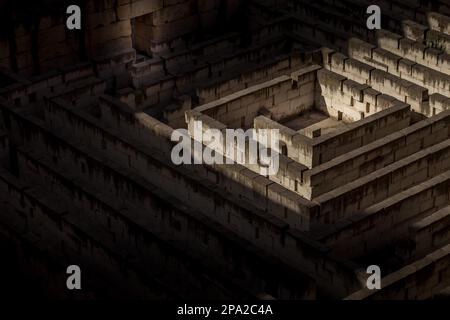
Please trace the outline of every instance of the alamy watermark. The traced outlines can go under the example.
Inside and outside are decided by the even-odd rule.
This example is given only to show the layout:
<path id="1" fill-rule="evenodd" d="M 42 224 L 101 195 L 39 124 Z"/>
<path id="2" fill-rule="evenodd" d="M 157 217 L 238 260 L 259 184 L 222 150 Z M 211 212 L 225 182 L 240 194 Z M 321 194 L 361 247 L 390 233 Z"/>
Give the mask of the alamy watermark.
<path id="1" fill-rule="evenodd" d="M 366 12 L 370 15 L 367 20 L 366 24 L 368 29 L 371 30 L 377 30 L 381 29 L 381 8 L 376 5 L 372 5 L 368 7 Z"/>
<path id="2" fill-rule="evenodd" d="M 265 176 L 276 175 L 279 169 L 279 136 L 279 129 L 249 129 L 245 131 L 242 129 L 228 129 L 224 130 L 205 128 L 202 121 L 194 121 L 191 130 L 183 129 L 178 129 L 173 131 L 171 138 L 172 142 L 179 142 L 172 148 L 171 158 L 172 162 L 177 165 L 186 164 L 230 164 L 255 165 L 259 166 L 260 174 Z"/>
<path id="3" fill-rule="evenodd" d="M 69 290 L 81 290 L 81 270 L 79 266 L 77 265 L 71 265 L 67 267 L 66 273 L 69 275 L 66 281 L 66 285 Z"/>
<path id="4" fill-rule="evenodd" d="M 81 8 L 77 5 L 71 5 L 66 9 L 66 13 L 71 15 L 67 18 L 66 23 L 66 25 L 67 29 L 72 30 L 80 30 L 81 28 Z"/>
<path id="5" fill-rule="evenodd" d="M 377 265 L 369 265 L 366 271 L 369 276 L 367 279 L 366 283 L 366 287 L 370 290 L 380 290 L 381 288 L 381 268 Z"/>

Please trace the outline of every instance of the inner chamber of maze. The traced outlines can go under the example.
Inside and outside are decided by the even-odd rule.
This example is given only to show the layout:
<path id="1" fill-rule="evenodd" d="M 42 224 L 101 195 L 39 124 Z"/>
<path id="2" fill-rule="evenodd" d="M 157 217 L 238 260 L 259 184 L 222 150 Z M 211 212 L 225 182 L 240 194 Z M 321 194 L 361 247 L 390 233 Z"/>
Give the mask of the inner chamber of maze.
<path id="1" fill-rule="evenodd" d="M 450 5 L 444 0 L 378 1 L 382 12 L 382 30 L 367 30 L 365 12 L 371 1 L 233 0 L 138 0 L 104 1 L 82 0 L 82 30 L 67 30 L 65 6 L 49 0 L 25 10 L 21 0 L 0 8 L 3 25 L 0 38 L 0 245 L 7 258 L 0 271 L 11 275 L 6 285 L 11 295 L 36 294 L 47 297 L 72 298 L 65 285 L 67 265 L 78 263 L 85 276 L 79 298 L 214 299 L 448 299 L 450 278 Z M 196 121 L 201 121 L 204 129 L 276 129 L 279 133 L 279 171 L 263 176 L 261 163 L 176 165 L 172 160 L 174 130 L 186 129 L 192 134 Z M 366 285 L 368 266 L 377 265 L 382 270 L 381 290 L 369 290 Z"/>

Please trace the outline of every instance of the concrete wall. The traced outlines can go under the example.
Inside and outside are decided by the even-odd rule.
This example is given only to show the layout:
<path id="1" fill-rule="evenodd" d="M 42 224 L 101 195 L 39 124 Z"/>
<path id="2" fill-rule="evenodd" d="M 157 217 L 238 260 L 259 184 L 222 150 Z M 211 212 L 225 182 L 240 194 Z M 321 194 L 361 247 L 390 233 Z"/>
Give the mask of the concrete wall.
<path id="1" fill-rule="evenodd" d="M 199 106 L 195 110 L 205 114 L 223 123 L 230 128 L 248 128 L 252 126 L 254 118 L 263 110 L 268 110 L 274 120 L 280 120 L 308 110 L 314 106 L 314 94 L 315 74 L 316 66 L 302 70 L 289 76 L 285 75 L 266 82 L 238 92 L 216 101 Z"/>
<path id="2" fill-rule="evenodd" d="M 245 65 L 248 58 L 263 55 L 265 54 L 265 49 L 261 51 L 255 52 L 250 55 L 246 54 L 239 58 L 240 54 L 235 52 L 234 60 L 239 64 L 243 64 L 238 73 L 225 69 L 230 66 L 227 59 L 223 60 L 212 65 L 203 66 L 199 66 L 194 73 L 179 77 L 180 81 L 174 80 L 172 83 L 174 88 L 181 86 L 182 88 L 192 84 L 194 80 L 196 84 L 195 93 L 199 104 L 206 104 L 245 89 L 254 85 L 262 83 L 282 75 L 287 74 L 315 60 L 314 55 L 308 55 L 305 57 L 295 53 L 287 57 L 283 55 L 270 60 L 261 67 L 253 68 L 247 71 Z M 185 123 L 184 114 L 186 110 L 190 110 L 193 105 L 192 98 L 189 98 L 188 106 L 183 102 L 178 103 L 171 108 L 166 108 L 164 115 L 170 125 L 175 128 L 185 127 Z M 146 91 L 147 97 L 153 97 L 160 96 L 164 91 L 158 90 L 158 85 L 154 85 Z M 202 84 L 198 81 L 200 76 L 206 79 Z M 155 99 L 155 101 L 161 101 L 161 99 Z"/>
<path id="3" fill-rule="evenodd" d="M 346 127 L 338 130 L 328 135 L 312 139 L 301 134 L 293 131 L 269 119 L 265 119 L 261 117 L 257 118 L 255 124 L 260 128 L 270 128 L 279 129 L 281 133 L 281 141 L 286 144 L 288 151 L 288 156 L 309 168 L 315 167 L 353 150 L 357 149 L 397 131 L 407 127 L 410 123 L 410 109 L 408 105 L 401 104 L 390 108 L 364 119 L 350 124 Z M 339 87 L 339 81 L 335 84 Z"/>
<path id="4" fill-rule="evenodd" d="M 410 122 L 410 106 L 400 103 L 392 107 L 357 122 L 352 123 L 344 128 L 339 129 L 328 135 L 313 139 L 313 152 L 312 167 L 316 166 L 331 160 L 350 151 L 382 138 L 390 134 L 409 126 Z"/>
<path id="5" fill-rule="evenodd" d="M 4 198 L 9 200 L 2 208 L 2 222 L 7 224 L 8 232 L 7 237 L 8 241 L 16 241 L 16 262 L 21 276 L 27 280 L 27 276 L 32 277 L 26 286 L 26 290 L 32 290 L 34 285 L 41 286 L 44 292 L 50 297 L 60 296 L 70 299 L 72 295 L 68 291 L 66 285 L 66 269 L 76 259 L 83 272 L 83 284 L 89 289 L 81 292 L 80 298 L 89 299 L 97 295 L 102 296 L 119 297 L 124 294 L 129 297 L 154 299 L 158 297 L 167 297 L 169 291 L 151 276 L 144 276 L 134 268 L 124 264 L 124 259 L 96 240 L 104 237 L 105 233 L 97 229 L 95 235 L 84 234 L 73 222 L 73 218 L 79 215 L 79 212 L 63 205 L 37 187 L 31 186 L 25 182 L 19 182 L 17 178 L 2 169 L 0 176 L 0 189 Z M 110 284 L 115 284 L 118 292 L 108 292 Z M 38 241 L 42 246 L 32 251 Z M 41 279 L 37 284 L 34 275 L 37 279 Z M 1 233 L 4 235 L 4 224 Z M 15 284 L 20 287 L 21 281 Z"/>
<path id="6" fill-rule="evenodd" d="M 34 11 L 38 13 L 34 21 L 22 21 L 18 19 L 11 18 L 9 30 L 10 37 L 0 40 L 1 53 L 0 58 L 0 65 L 16 70 L 24 74 L 48 70 L 57 66 L 61 67 L 89 57 L 95 57 L 130 49 L 134 47 L 150 53 L 168 51 L 181 46 L 185 46 L 186 42 L 183 37 L 201 29 L 213 28 L 218 26 L 218 22 L 225 23 L 236 17 L 240 9 L 240 2 L 235 0 L 212 0 L 204 1 L 184 0 L 180 1 L 142 0 L 103 1 L 90 0 L 82 2 L 83 25 L 81 31 L 71 31 L 66 28 L 66 7 L 62 4 L 46 9 L 46 3 L 40 7 L 37 3 Z"/>
<path id="7" fill-rule="evenodd" d="M 297 197 L 290 193 L 286 193 L 286 189 L 301 195 L 305 193 L 302 188 L 302 173 L 308 168 L 293 160 L 286 155 L 280 154 L 281 150 L 270 149 L 274 152 L 278 152 L 278 169 L 276 173 L 267 176 L 266 179 L 276 183 L 274 184 L 268 182 L 269 193 L 275 194 L 277 193 L 289 195 L 293 202 L 289 207 L 294 203 L 303 204 L 313 207 L 315 206 L 304 198 Z M 218 129 L 225 134 L 226 126 L 215 120 L 194 110 L 186 112 L 186 119 L 191 137 L 194 137 L 194 121 L 201 121 L 203 126 L 203 133 L 209 129 Z M 245 161 L 242 165 L 260 176 L 265 168 L 261 163 L 250 163 L 250 144 L 260 147 L 258 143 L 255 139 L 247 138 L 245 150 L 241 150 L 237 145 L 233 145 L 232 152 L 237 160 L 237 154 L 243 152 L 243 156 L 245 157 Z M 301 220 L 295 221 L 289 220 L 292 227 L 303 229 L 305 225 L 309 224 L 309 214 L 306 216 L 302 214 L 299 218 Z M 261 124 L 261 116 L 255 119 L 255 130 L 271 128 L 273 129 L 274 127 Z M 227 150 L 227 141 L 223 142 L 223 150 Z M 284 197 L 277 197 L 277 204 Z M 276 184 L 282 185 L 282 188 L 276 188 Z M 271 145 L 263 145 L 263 147 L 271 148 Z M 292 144 L 287 148 L 292 151 Z M 228 156 L 223 156 L 224 163 Z M 289 217 L 286 211 L 285 218 Z M 266 118 L 270 123 L 272 121 Z"/>
<path id="8" fill-rule="evenodd" d="M 389 198 L 363 210 L 357 215 L 347 220 L 343 220 L 340 225 L 337 225 L 318 237 L 327 244 L 330 245 L 337 254 L 345 252 L 348 254 L 348 247 L 355 242 L 364 244 L 355 249 L 349 254 L 353 257 L 359 257 L 374 250 L 378 250 L 392 246 L 399 240 L 406 240 L 409 236 L 409 227 L 414 223 L 433 212 L 447 205 L 450 197 L 450 188 L 449 173 L 448 171 L 424 183 L 419 184 L 414 188 L 407 190 L 396 196 Z M 386 230 L 393 230 L 387 234 Z M 424 247 L 418 245 L 419 250 Z M 408 254 L 410 258 L 414 252 Z M 379 234 L 385 234 L 381 238 Z M 423 245 L 427 245 L 426 241 Z"/>
<path id="9" fill-rule="evenodd" d="M 406 38 L 385 30 L 382 30 L 377 32 L 377 43 L 380 48 L 388 50 L 404 58 L 421 64 L 435 70 L 448 74 L 450 71 L 450 55 L 434 48 L 428 47 L 419 42 Z"/>
<path id="10" fill-rule="evenodd" d="M 274 217 L 266 216 L 254 209 L 247 211 L 244 199 L 234 200 L 239 202 L 239 207 L 226 200 L 220 204 L 214 200 L 217 196 L 211 197 L 210 191 L 215 189 L 211 187 L 201 187 L 197 184 L 196 190 L 192 190 L 178 179 L 178 182 L 172 181 L 170 185 L 170 192 L 177 194 L 177 190 L 172 187 L 179 186 L 183 193 L 191 198 L 184 203 L 200 204 L 201 211 L 208 212 L 208 216 L 228 229 L 232 229 L 244 238 L 252 241 L 258 247 L 272 253 L 287 263 L 292 263 L 302 269 L 306 274 L 311 275 L 320 283 L 320 287 L 324 286 L 324 290 L 330 290 L 341 295 L 357 286 L 353 269 L 341 262 L 337 263 L 332 258 L 324 257 L 321 247 L 317 244 L 303 242 L 302 234 L 293 229 L 286 229 L 286 224 L 278 223 Z M 20 122 L 25 121 L 24 115 L 19 117 L 8 107 L 9 128 L 17 128 L 19 133 L 21 127 L 28 131 L 21 136 L 35 146 L 39 146 L 49 154 L 58 155 L 58 165 L 69 170 L 78 170 L 79 174 L 93 183 L 100 185 L 105 192 L 110 192 L 114 194 L 119 186 L 122 197 L 138 204 L 142 204 L 144 209 L 148 204 L 144 185 L 133 182 L 128 169 L 126 174 L 118 172 L 119 168 L 110 171 L 114 164 L 106 161 L 107 152 L 112 152 L 109 142 L 105 141 L 107 147 L 102 158 L 103 166 L 82 174 L 82 162 L 86 163 L 91 157 L 81 156 L 80 152 L 73 149 L 61 146 L 62 141 L 46 133 L 31 123 L 31 119 L 26 120 L 28 126 L 17 126 Z M 98 134 L 98 128 L 91 135 L 84 131 L 83 136 L 91 136 L 90 143 L 101 143 L 102 138 Z M 173 176 L 173 171 L 159 172 L 157 180 L 161 183 L 159 188 L 164 188 L 163 178 Z M 70 128 L 71 136 L 77 135 L 78 130 L 85 130 L 89 127 L 85 125 Z M 330 273 L 324 272 L 321 266 L 326 266 L 327 270 L 336 270 Z M 70 137 L 64 135 L 64 140 L 71 141 Z M 309 256 L 307 260 L 302 258 L 305 254 Z M 324 281 L 320 280 L 324 276 L 329 278 Z M 244 212 L 248 213 L 247 218 L 243 217 Z M 75 124 L 73 116 L 72 119 L 69 123 Z M 95 167 L 101 163 L 97 159 Z M 319 260 L 314 263 L 316 256 Z M 104 167 L 107 162 L 109 167 Z M 210 204 L 215 207 L 210 209 Z M 211 211 L 216 214 L 211 216 Z M 326 275 L 332 275 L 332 279 Z M 94 164 L 90 159 L 89 163 Z"/>
<path id="11" fill-rule="evenodd" d="M 423 65 L 418 64 L 411 60 L 405 59 L 384 49 L 378 48 L 371 50 L 370 55 L 363 56 L 364 62 L 374 67 L 382 70 L 423 87 L 429 90 L 429 94 L 436 93 L 447 94 L 450 90 L 450 75 L 440 72 Z M 353 51 L 349 53 L 353 56 Z M 360 54 L 358 58 L 362 58 Z"/>
<path id="12" fill-rule="evenodd" d="M 172 98 L 181 93 L 187 93 L 192 94 L 197 88 L 202 87 L 207 83 L 218 81 L 223 82 L 230 78 L 241 79 L 241 74 L 253 69 L 254 63 L 266 60 L 271 61 L 268 57 L 286 56 L 279 51 L 285 44 L 286 40 L 279 36 L 276 40 L 267 41 L 249 48 L 241 48 L 228 52 L 219 47 L 216 55 L 204 57 L 201 52 L 210 50 L 207 42 L 199 51 L 191 50 L 186 51 L 180 56 L 166 57 L 154 63 L 144 62 L 138 66 L 140 70 L 135 73 L 132 68 L 132 81 L 134 86 L 143 90 L 142 102 L 136 99 L 136 103 L 142 105 L 142 109 L 155 105 L 160 107 L 164 104 L 168 104 L 164 111 L 171 124 L 178 126 L 183 124 L 182 118 L 183 110 Z M 293 65 L 298 59 L 292 59 Z M 267 77 L 263 81 L 271 79 L 271 77 Z M 276 75 L 285 74 L 282 72 Z M 150 71 L 146 69 L 150 66 Z"/>
<path id="13" fill-rule="evenodd" d="M 370 72 L 370 76 L 368 84 L 374 89 L 394 97 L 403 102 L 410 104 L 413 110 L 424 115 L 429 116 L 431 115 L 430 107 L 428 102 L 429 98 L 429 94 L 427 89 L 383 70 L 375 69 Z M 373 51 L 376 50 L 376 47 L 361 40 L 352 38 L 349 42 L 348 48 L 350 56 L 362 62 L 368 61 L 366 62 L 372 61 Z"/>
<path id="14" fill-rule="evenodd" d="M 312 198 L 357 179 L 417 152 L 449 138 L 450 113 L 447 111 L 430 118 L 428 122 L 420 122 L 364 146 L 307 171 L 303 175 L 305 185 L 311 188 Z"/>
<path id="15" fill-rule="evenodd" d="M 46 73 L 38 77 L 34 77 L 29 79 L 25 77 L 14 77 L 14 82 L 0 90 L 0 96 L 11 101 L 18 107 L 43 101 L 45 96 L 66 96 L 66 98 L 74 103 L 78 103 L 83 104 L 90 97 L 101 94 L 107 89 L 114 89 L 128 82 L 128 79 L 125 67 L 129 62 L 134 60 L 135 56 L 134 50 L 130 50 L 119 53 L 97 58 L 91 63 L 79 63 L 66 66 L 52 72 Z M 8 71 L 4 72 L 9 75 Z"/>
<path id="16" fill-rule="evenodd" d="M 419 257 L 433 250 L 433 251 L 444 245 L 449 243 L 450 239 L 450 207 L 449 206 L 437 211 L 430 215 L 411 225 L 409 229 L 410 237 L 413 241 L 415 246 L 413 252 L 409 254 L 409 257 Z"/>
<path id="17" fill-rule="evenodd" d="M 387 198 L 435 176 L 447 170 L 450 166 L 450 162 L 448 158 L 450 155 L 450 141 L 447 140 L 436 145 L 430 147 L 400 161 L 367 175 L 344 186 L 313 199 L 320 203 L 321 207 L 319 216 L 312 218 L 322 223 L 329 224 L 341 219 L 348 217 L 357 212 Z"/>
<path id="18" fill-rule="evenodd" d="M 257 207 L 287 222 L 292 227 L 303 229 L 308 229 L 310 212 L 315 210 L 316 205 L 303 198 L 297 193 L 301 190 L 295 190 L 296 181 L 300 181 L 301 169 L 306 169 L 291 161 L 286 161 L 281 164 L 281 169 L 277 176 L 270 178 L 261 176 L 259 165 L 247 165 L 247 169 L 244 165 L 213 165 L 195 166 L 195 175 L 214 183 L 220 182 L 224 187 L 226 191 L 253 203 Z M 149 145 L 158 149 L 164 163 L 170 155 L 175 142 L 170 141 L 173 129 L 145 114 L 134 115 L 128 112 L 116 102 L 109 100 L 102 103 L 102 115 L 105 121 L 117 125 L 121 131 L 140 141 L 139 146 Z M 224 129 L 223 125 L 206 116 L 194 111 L 189 111 L 203 118 L 205 131 L 208 127 L 216 128 L 220 127 Z M 276 182 L 283 182 L 284 187 L 275 189 Z M 147 157 L 155 152 L 146 153 L 144 148 L 142 156 Z M 193 167 L 186 165 L 183 170 L 190 172 Z M 146 178 L 149 173 L 142 173 Z M 195 149 L 193 142 L 191 148 Z M 131 150 L 129 154 L 135 154 Z"/>
<path id="19" fill-rule="evenodd" d="M 205 221 L 191 219 L 188 223 L 175 202 L 170 204 L 169 199 L 161 198 L 161 194 L 154 196 L 153 207 L 146 209 L 146 215 L 142 215 L 142 210 L 127 203 L 116 201 L 104 194 L 97 191 L 88 184 L 79 183 L 75 177 L 72 182 L 56 168 L 52 169 L 52 163 L 47 159 L 31 151 L 19 150 L 19 173 L 28 181 L 45 186 L 51 186 L 51 191 L 61 196 L 79 212 L 84 212 L 83 220 L 93 226 L 99 226 L 108 231 L 103 238 L 101 231 L 95 234 L 96 238 L 119 252 L 126 252 L 127 257 L 135 256 L 131 265 L 146 265 L 138 271 L 149 274 L 163 274 L 163 270 L 171 276 L 160 280 L 177 291 L 180 296 L 196 296 L 196 290 L 187 291 L 184 286 L 198 288 L 198 295 L 203 290 L 212 296 L 225 297 L 233 295 L 242 296 L 254 296 L 265 293 L 270 283 L 276 287 L 275 291 L 270 293 L 276 296 L 296 296 L 301 299 L 314 296 L 314 287 L 309 288 L 308 280 L 302 276 L 293 278 L 299 285 L 298 290 L 291 286 L 282 283 L 290 283 L 276 275 L 270 276 L 261 269 L 261 265 L 272 265 L 271 260 L 248 247 L 243 247 L 228 239 Z M 214 275 L 216 267 L 228 269 L 231 274 L 238 263 L 243 267 L 240 275 L 227 280 L 229 284 L 218 285 L 206 280 Z M 194 260 L 200 255 L 204 255 L 213 250 L 216 254 L 208 260 L 201 263 Z M 187 268 L 195 268 L 196 272 L 190 275 Z M 120 250 L 114 247 L 120 242 Z M 233 252 L 233 256 L 227 256 L 227 252 Z M 194 228 L 197 232 L 188 232 Z M 190 245 L 186 246 L 187 237 Z M 80 220 L 74 219 L 76 224 Z"/>
<path id="20" fill-rule="evenodd" d="M 365 82 L 370 83 L 370 72 L 373 70 L 368 70 L 368 76 L 363 82 L 359 77 L 365 77 L 364 69 L 358 67 L 351 63 L 347 64 L 343 55 L 336 53 L 324 58 L 331 58 L 331 63 L 325 63 L 326 69 L 322 69 L 318 74 L 318 88 L 316 91 L 316 108 L 336 119 L 342 114 L 342 120 L 346 122 L 354 122 L 392 106 L 399 101 L 372 88 Z M 332 71 L 327 70 L 328 68 Z M 353 75 L 358 74 L 358 76 Z"/>

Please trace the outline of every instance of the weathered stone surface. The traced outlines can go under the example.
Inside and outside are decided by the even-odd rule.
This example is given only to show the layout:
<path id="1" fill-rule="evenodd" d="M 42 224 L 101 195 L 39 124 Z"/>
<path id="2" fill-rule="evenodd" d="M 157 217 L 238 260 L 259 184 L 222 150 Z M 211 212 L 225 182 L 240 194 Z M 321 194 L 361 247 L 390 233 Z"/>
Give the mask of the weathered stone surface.
<path id="1" fill-rule="evenodd" d="M 45 294 L 68 298 L 59 284 L 65 273 L 51 273 L 76 260 L 94 276 L 85 283 L 93 297 L 253 299 L 263 297 L 282 299 L 312 299 L 324 296 L 339 299 L 430 299 L 449 287 L 450 200 L 450 8 L 446 1 L 382 1 L 383 30 L 368 31 L 364 20 L 342 12 L 365 12 L 367 1 L 147 0 L 85 1 L 82 32 L 65 30 L 64 12 L 43 13 L 28 22 L 16 14 L 0 40 L 0 240 L 9 249 L 6 261 L 16 259 L 26 273 L 47 278 L 49 287 L 38 287 Z M 261 176 L 265 163 L 175 165 L 170 158 L 176 142 L 171 139 L 175 129 L 183 128 L 192 133 L 194 122 L 201 120 L 206 129 L 279 129 L 278 172 Z M 363 260 L 383 266 L 382 290 L 370 291 L 364 285 Z M 191 151 L 200 155 L 208 146 L 190 136 Z M 24 259 L 30 252 L 36 256 L 34 266 Z M 232 153 L 240 152 L 239 146 L 233 146 Z"/>

